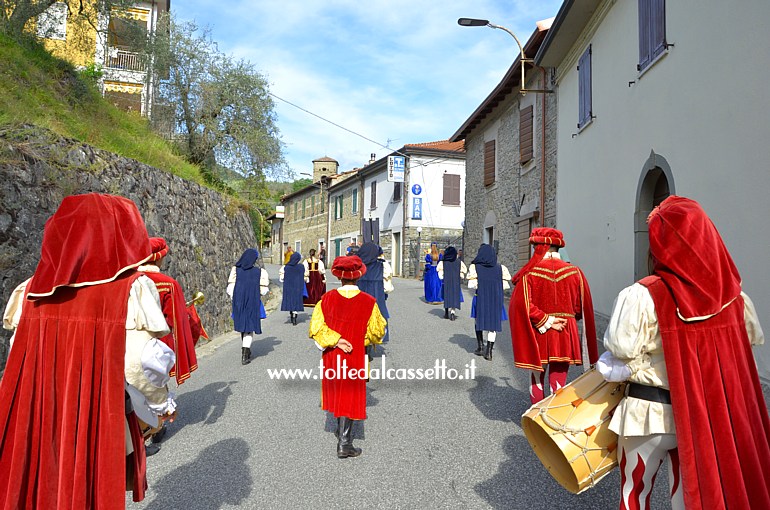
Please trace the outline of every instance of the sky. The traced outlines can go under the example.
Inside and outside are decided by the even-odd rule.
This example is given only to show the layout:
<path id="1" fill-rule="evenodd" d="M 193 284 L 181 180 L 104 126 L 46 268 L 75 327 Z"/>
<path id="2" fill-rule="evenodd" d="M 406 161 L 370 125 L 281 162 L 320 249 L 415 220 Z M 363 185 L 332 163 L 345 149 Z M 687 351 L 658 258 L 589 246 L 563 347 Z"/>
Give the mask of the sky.
<path id="1" fill-rule="evenodd" d="M 285 158 L 296 179 L 312 172 L 312 160 L 326 156 L 338 160 L 341 172 L 364 166 L 373 152 L 378 159 L 407 144 L 444 140 L 452 136 L 496 86 L 519 53 L 517 44 L 507 32 L 483 27 L 461 27 L 456 23 L 459 17 L 481 18 L 510 29 L 524 45 L 536 28 L 535 22 L 555 16 L 562 2 L 558 0 L 336 0 L 293 0 L 283 1 L 231 0 L 223 2 L 201 0 L 177 0 L 170 5 L 176 17 L 207 26 L 222 52 L 250 62 L 268 80 L 270 93 L 348 129 L 344 130 L 275 98 L 277 122 L 285 148 Z"/>

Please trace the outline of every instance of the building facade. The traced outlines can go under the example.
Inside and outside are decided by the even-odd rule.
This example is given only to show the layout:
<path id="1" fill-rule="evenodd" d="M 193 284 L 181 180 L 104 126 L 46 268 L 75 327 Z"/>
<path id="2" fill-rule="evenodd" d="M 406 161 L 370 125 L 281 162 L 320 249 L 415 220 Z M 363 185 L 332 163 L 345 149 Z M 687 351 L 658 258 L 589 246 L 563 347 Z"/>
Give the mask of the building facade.
<path id="1" fill-rule="evenodd" d="M 719 230 L 740 271 L 745 292 L 754 300 L 761 323 L 770 324 L 770 278 L 764 255 L 770 247 L 766 190 L 770 188 L 767 141 L 770 137 L 770 99 L 763 87 L 770 74 L 770 40 L 765 36 L 764 21 L 770 18 L 770 3 L 756 0 L 733 4 L 654 0 L 585 0 L 564 2 L 548 35 L 536 57 L 536 64 L 555 70 L 558 101 L 558 226 L 565 231 L 570 256 L 583 268 L 591 284 L 596 314 L 609 315 L 616 293 L 647 273 L 647 216 L 654 206 L 671 193 L 698 200 Z M 770 381 L 770 342 L 755 350 L 761 377 Z M 729 87 L 714 87 L 719 82 L 729 82 Z"/>
<path id="2" fill-rule="evenodd" d="M 524 94 L 522 92 L 520 56 L 513 63 L 497 86 L 449 140 L 456 141 L 465 140 L 467 184 L 465 188 L 465 260 L 472 261 L 481 243 L 494 245 L 500 262 L 513 270 L 521 267 L 530 257 L 529 235 L 532 228 L 539 226 L 555 226 L 556 220 L 556 95 L 547 91 L 551 89 L 552 72 L 526 66 Z M 524 46 L 524 54 L 530 58 L 534 56 L 548 32 L 550 20 L 538 23 L 538 28 Z"/>
<path id="3" fill-rule="evenodd" d="M 102 70 L 103 74 L 100 83 L 104 96 L 119 108 L 151 116 L 158 77 L 148 71 L 148 65 L 132 47 L 131 39 L 141 32 L 154 33 L 159 27 L 159 19 L 170 10 L 170 0 L 159 1 L 135 2 L 126 9 L 112 8 L 110 12 L 99 11 L 97 1 L 85 2 L 83 13 L 69 12 L 65 2 L 56 2 L 36 20 L 35 29 L 37 35 L 54 55 L 69 61 L 78 68 L 94 65 Z"/>

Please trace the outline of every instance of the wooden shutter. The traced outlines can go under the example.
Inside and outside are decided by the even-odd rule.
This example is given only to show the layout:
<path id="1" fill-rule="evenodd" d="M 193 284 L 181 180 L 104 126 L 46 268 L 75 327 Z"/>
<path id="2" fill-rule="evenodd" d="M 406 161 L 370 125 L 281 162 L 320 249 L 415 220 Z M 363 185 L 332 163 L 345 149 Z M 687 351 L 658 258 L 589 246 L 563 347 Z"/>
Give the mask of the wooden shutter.
<path id="1" fill-rule="evenodd" d="M 520 163 L 525 164 L 533 158 L 533 106 L 531 105 L 520 111 L 519 135 Z"/>
<path id="2" fill-rule="evenodd" d="M 665 0 L 651 0 L 650 25 L 650 36 L 651 60 L 662 54 L 666 47 L 665 26 Z"/>
<path id="3" fill-rule="evenodd" d="M 592 118 L 591 74 L 591 54 L 592 56 L 591 46 L 589 46 L 580 58 L 578 66 L 579 84 L 579 114 L 578 129 L 587 124 Z"/>
<path id="4" fill-rule="evenodd" d="M 351 193 L 352 197 L 351 201 L 352 203 L 352 212 L 353 214 L 357 213 L 358 209 L 358 192 L 357 194 L 358 189 L 357 188 L 353 188 Z"/>
<path id="5" fill-rule="evenodd" d="M 443 205 L 460 205 L 460 176 L 451 174 L 443 174 Z"/>
<path id="6" fill-rule="evenodd" d="M 370 208 L 372 209 L 376 208 L 376 201 L 377 191 L 376 193 L 377 186 L 377 182 L 376 180 L 371 182 L 371 189 Z"/>
<path id="7" fill-rule="evenodd" d="M 402 196 L 402 183 L 398 182 L 394 182 L 393 195 L 393 201 L 396 202 L 401 200 Z"/>
<path id="8" fill-rule="evenodd" d="M 484 185 L 487 186 L 494 184 L 495 180 L 495 140 L 492 140 L 485 143 L 484 150 Z"/>

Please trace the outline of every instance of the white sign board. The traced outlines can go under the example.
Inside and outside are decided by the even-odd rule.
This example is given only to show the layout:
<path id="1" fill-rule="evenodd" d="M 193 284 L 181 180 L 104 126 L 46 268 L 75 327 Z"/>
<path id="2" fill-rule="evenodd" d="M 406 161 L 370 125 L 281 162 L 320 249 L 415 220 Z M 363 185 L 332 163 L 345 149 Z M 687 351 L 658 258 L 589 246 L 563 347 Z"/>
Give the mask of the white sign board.
<path id="1" fill-rule="evenodd" d="M 405 166 L 405 156 L 388 156 L 388 165 L 387 180 L 390 182 L 404 182 Z"/>

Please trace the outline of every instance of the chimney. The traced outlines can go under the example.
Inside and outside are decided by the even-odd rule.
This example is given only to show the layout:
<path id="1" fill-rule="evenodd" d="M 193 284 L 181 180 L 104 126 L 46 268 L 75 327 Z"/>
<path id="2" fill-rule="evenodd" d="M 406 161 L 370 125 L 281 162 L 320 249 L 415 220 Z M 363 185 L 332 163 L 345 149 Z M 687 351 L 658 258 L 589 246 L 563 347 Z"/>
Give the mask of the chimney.
<path id="1" fill-rule="evenodd" d="M 373 164 L 376 160 L 376 155 L 375 153 L 371 153 L 370 155 L 370 159 L 369 164 Z"/>

